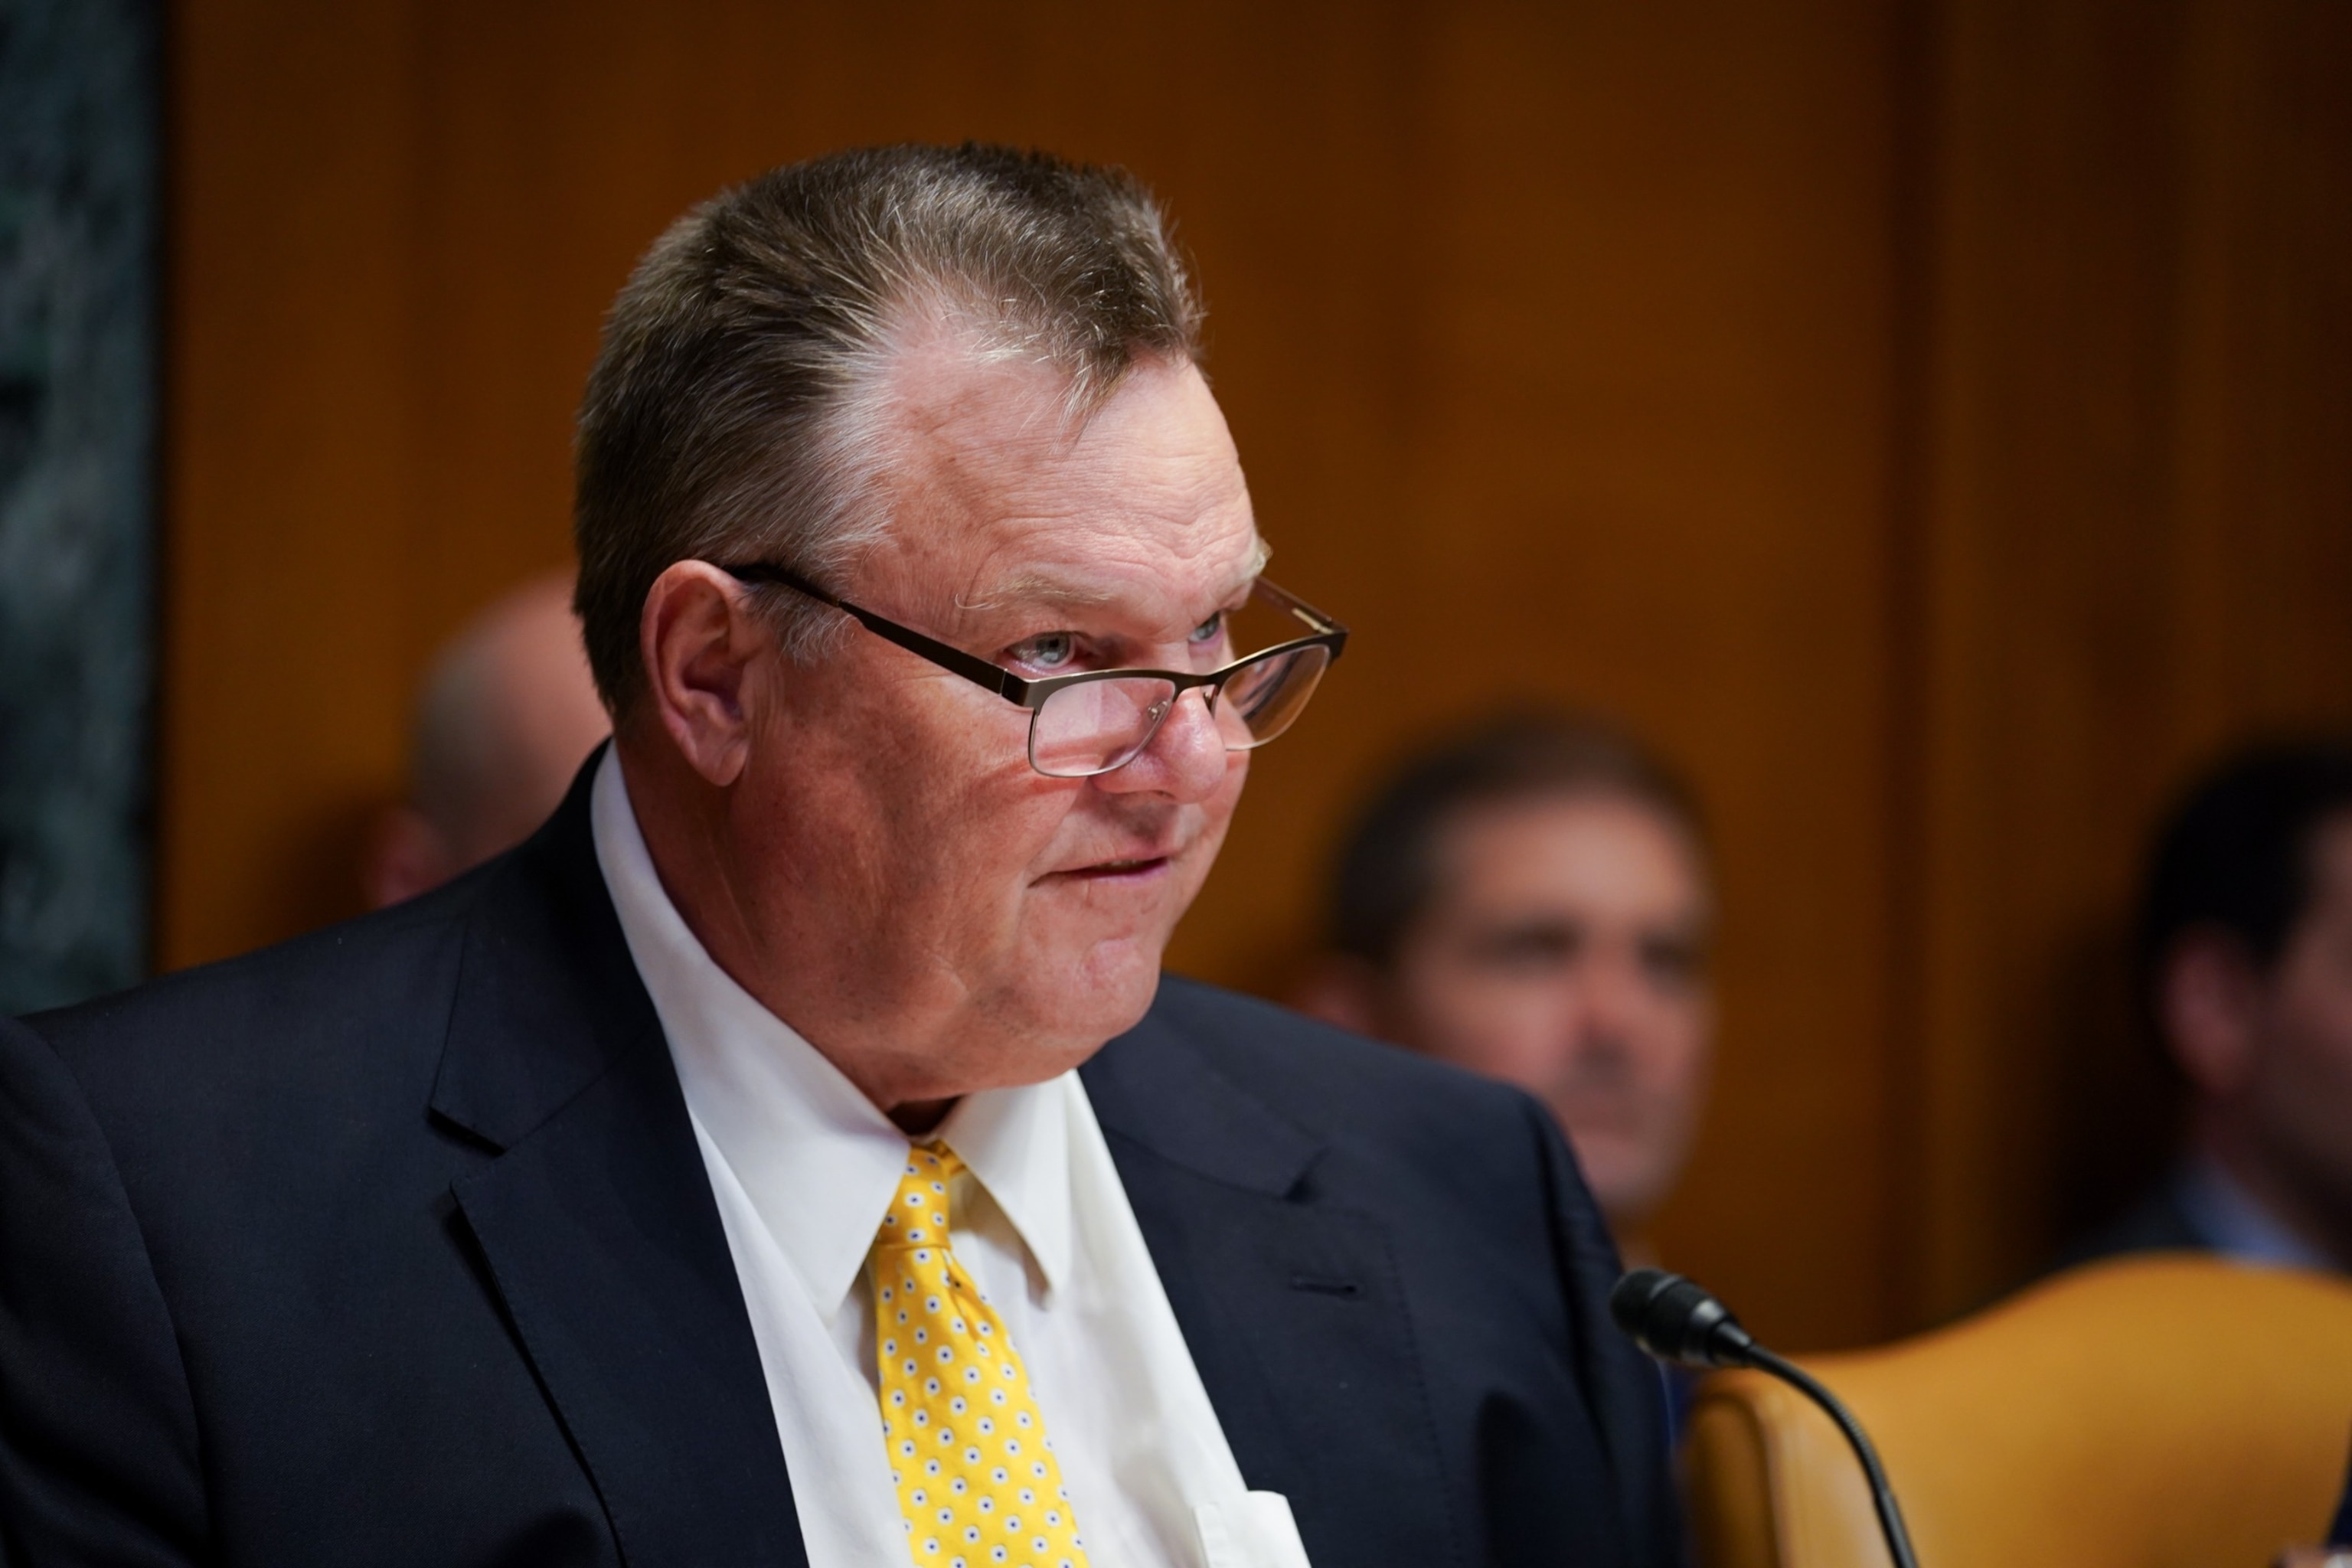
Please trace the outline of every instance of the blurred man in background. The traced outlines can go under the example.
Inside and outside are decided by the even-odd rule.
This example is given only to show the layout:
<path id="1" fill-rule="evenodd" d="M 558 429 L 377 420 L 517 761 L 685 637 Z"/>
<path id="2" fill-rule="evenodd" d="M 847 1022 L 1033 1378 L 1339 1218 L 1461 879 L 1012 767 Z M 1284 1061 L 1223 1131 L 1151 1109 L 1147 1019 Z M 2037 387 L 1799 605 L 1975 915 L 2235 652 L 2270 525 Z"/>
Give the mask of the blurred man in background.
<path id="1" fill-rule="evenodd" d="M 1636 1262 L 1650 1256 L 1648 1225 L 1680 1175 L 1704 1099 L 1713 1024 L 1706 961 L 1714 903 L 1702 825 L 1693 797 L 1670 771 L 1621 733 L 1587 722 L 1538 714 L 1498 720 L 1412 758 L 1370 800 L 1339 861 L 1330 912 L 1330 953 L 1297 998 L 1316 1016 L 1521 1086 L 1546 1101 L 1567 1132 L 1621 1250 Z"/>
<path id="2" fill-rule="evenodd" d="M 2158 837 L 2147 878 L 2137 936 L 2139 985 L 2159 1038 L 2189 1086 L 2182 1155 L 2173 1171 L 2135 1210 L 2070 1252 L 2069 1262 L 2124 1252 L 2178 1247 L 2208 1248 L 2255 1261 L 2338 1269 L 2352 1268 L 2352 743 L 2314 742 L 2264 747 L 2235 756 L 2193 789 Z"/>
<path id="3" fill-rule="evenodd" d="M 412 727 L 407 800 L 383 813 L 362 854 L 362 886 L 371 908 L 382 908 L 423 893 L 518 844 L 553 812 L 589 752 L 610 732 L 609 718 L 594 690 L 571 600 L 572 577 L 566 572 L 536 579 L 484 609 L 439 655 L 421 691 Z"/>

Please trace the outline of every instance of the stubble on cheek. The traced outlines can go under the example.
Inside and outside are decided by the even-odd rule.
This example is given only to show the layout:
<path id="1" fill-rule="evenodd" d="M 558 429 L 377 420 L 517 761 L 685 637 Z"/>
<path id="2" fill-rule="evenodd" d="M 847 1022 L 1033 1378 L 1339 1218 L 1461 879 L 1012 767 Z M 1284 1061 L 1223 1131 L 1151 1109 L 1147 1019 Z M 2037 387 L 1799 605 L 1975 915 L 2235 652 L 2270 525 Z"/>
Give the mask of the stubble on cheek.
<path id="1" fill-rule="evenodd" d="M 1082 876 L 1055 875 L 1040 878 L 1024 887 L 1021 910 L 1023 962 L 1037 984 L 1067 993 L 1091 994 L 1107 1002 L 1112 994 L 1137 987 L 1148 994 L 1175 924 L 1202 882 L 1213 846 L 1195 843 L 1141 888 Z"/>

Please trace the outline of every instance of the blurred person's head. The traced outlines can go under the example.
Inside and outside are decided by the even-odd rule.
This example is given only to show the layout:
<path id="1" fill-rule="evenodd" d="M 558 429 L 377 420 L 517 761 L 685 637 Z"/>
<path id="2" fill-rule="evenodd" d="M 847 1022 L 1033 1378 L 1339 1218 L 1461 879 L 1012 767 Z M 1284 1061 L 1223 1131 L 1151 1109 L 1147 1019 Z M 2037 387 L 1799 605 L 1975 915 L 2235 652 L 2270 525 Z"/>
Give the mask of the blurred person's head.
<path id="1" fill-rule="evenodd" d="M 1331 893 L 1328 955 L 1297 998 L 1307 1012 L 1524 1087 L 1548 1103 L 1570 1138 L 1598 1201 L 1623 1245 L 1634 1247 L 1682 1170 L 1704 1097 L 1713 1026 L 1706 958 L 1714 907 L 1704 830 L 1693 797 L 1668 769 L 1620 732 L 1588 721 L 1533 713 L 1502 719 L 1417 754 L 1374 793 L 1342 847 Z"/>
<path id="2" fill-rule="evenodd" d="M 2137 939 L 2143 993 L 2162 1041 L 2189 1085 L 2188 1132 L 2193 1151 L 2217 1162 L 2250 1195 L 2307 1244 L 2352 1268 L 2352 742 L 2316 742 L 2262 746 L 2231 758 L 2190 791 L 2159 835 L 2148 870 Z"/>
<path id="3" fill-rule="evenodd" d="M 609 731 L 609 719 L 595 691 L 570 601 L 572 577 L 563 573 L 539 579 L 504 596 L 478 616 L 439 653 L 421 689 L 412 721 L 407 799 L 385 812 L 373 834 L 362 867 L 363 889 L 372 907 L 383 907 L 423 893 L 520 842 L 553 811 L 583 760 Z"/>

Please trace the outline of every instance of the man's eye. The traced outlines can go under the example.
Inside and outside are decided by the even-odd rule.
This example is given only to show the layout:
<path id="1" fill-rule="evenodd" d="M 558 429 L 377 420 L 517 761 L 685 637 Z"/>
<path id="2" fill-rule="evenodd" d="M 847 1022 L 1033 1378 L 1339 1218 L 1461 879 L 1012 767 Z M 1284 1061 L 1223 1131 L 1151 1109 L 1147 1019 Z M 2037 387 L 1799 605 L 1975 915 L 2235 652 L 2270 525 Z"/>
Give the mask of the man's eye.
<path id="1" fill-rule="evenodd" d="M 1705 953 L 1697 942 L 1683 939 L 1657 938 L 1645 941 L 1641 947 L 1641 964 L 1654 984 L 1663 990 L 1675 991 L 1692 988 L 1704 977 Z"/>
<path id="2" fill-rule="evenodd" d="M 1190 635 L 1190 641 L 1195 645 L 1203 645 L 1213 643 L 1220 639 L 1224 632 L 1225 613 L 1221 611 L 1213 615 L 1195 627 Z"/>
<path id="3" fill-rule="evenodd" d="M 1571 926 L 1546 923 L 1482 932 L 1472 945 L 1472 957 L 1480 966 L 1492 971 L 1521 974 L 1552 972 L 1577 958 L 1582 946 L 1582 933 Z"/>
<path id="4" fill-rule="evenodd" d="M 1013 646 L 1008 652 L 1012 660 L 1035 668 L 1051 669 L 1062 668 L 1073 660 L 1076 653 L 1076 638 L 1073 633 L 1056 632 L 1034 637 Z"/>

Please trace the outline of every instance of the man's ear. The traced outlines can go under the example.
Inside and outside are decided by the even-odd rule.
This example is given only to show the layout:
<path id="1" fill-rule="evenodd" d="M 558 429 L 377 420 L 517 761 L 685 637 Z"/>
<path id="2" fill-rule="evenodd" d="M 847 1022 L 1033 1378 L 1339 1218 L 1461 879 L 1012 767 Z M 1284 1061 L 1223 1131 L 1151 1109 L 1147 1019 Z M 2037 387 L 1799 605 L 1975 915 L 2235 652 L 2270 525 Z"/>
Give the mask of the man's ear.
<path id="1" fill-rule="evenodd" d="M 1317 955 L 1289 991 L 1286 999 L 1296 1010 L 1341 1028 L 1372 1038 L 1387 1037 L 1382 978 L 1366 961 L 1352 954 L 1328 952 Z"/>
<path id="2" fill-rule="evenodd" d="M 647 704 L 653 716 L 694 771 L 713 786 L 726 787 L 740 775 L 749 756 L 750 733 L 745 706 L 759 658 L 774 648 L 773 638 L 745 590 L 723 571 L 698 560 L 673 563 L 655 581 L 645 598 L 640 625 L 641 655 L 648 683 Z"/>
<path id="3" fill-rule="evenodd" d="M 2157 1000 L 2159 1020 L 2168 1047 L 2197 1089 L 2209 1097 L 2227 1099 L 2242 1090 L 2255 1071 L 2264 983 L 2253 958 L 2232 934 L 2209 929 L 2189 932 L 2177 942 L 2162 966 Z"/>

